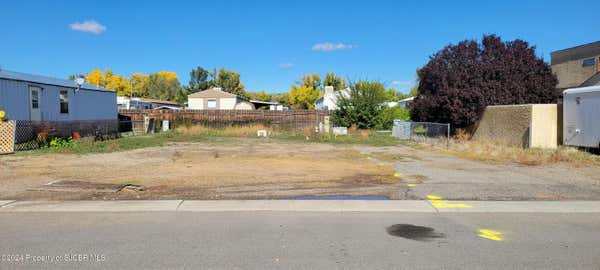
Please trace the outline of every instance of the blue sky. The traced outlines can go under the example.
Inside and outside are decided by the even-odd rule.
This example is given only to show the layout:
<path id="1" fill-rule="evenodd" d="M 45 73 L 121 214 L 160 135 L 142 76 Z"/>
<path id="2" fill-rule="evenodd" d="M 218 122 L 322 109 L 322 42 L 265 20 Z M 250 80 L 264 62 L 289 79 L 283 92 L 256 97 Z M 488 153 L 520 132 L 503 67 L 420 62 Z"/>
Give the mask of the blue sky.
<path id="1" fill-rule="evenodd" d="M 549 61 L 551 51 L 600 40 L 599 1 L 471 1 L 170 1 L 23 1 L 3 1 L 0 12 L 0 67 L 16 71 L 60 77 L 66 77 L 70 74 L 87 72 L 95 68 L 109 68 L 116 73 L 129 75 L 133 72 L 149 73 L 164 70 L 177 72 L 183 84 L 187 84 L 189 71 L 198 65 L 206 68 L 223 67 L 240 72 L 242 80 L 248 90 L 254 91 L 281 92 L 288 91 L 291 84 L 307 73 L 333 71 L 346 78 L 379 80 L 406 92 L 416 77 L 415 70 L 426 63 L 430 55 L 446 45 L 465 39 L 480 39 L 483 34 L 495 33 L 506 39 L 521 38 L 537 46 L 539 54 Z"/>

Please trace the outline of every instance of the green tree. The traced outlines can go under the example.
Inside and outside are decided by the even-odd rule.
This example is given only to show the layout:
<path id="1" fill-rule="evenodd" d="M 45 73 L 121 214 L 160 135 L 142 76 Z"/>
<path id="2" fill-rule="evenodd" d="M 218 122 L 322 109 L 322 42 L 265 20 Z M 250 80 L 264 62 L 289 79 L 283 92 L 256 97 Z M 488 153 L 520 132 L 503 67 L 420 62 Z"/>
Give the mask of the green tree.
<path id="1" fill-rule="evenodd" d="M 213 72 L 214 85 L 220 87 L 223 91 L 238 95 L 246 96 L 247 95 L 244 89 L 244 85 L 240 81 L 240 75 L 239 73 L 222 68 L 217 72 Z"/>
<path id="2" fill-rule="evenodd" d="M 252 92 L 248 93 L 249 97 L 252 99 L 262 101 L 271 101 L 272 99 L 272 95 L 267 93 L 263 91 L 259 91 L 257 92 Z"/>
<path id="3" fill-rule="evenodd" d="M 381 130 L 388 130 L 392 128 L 394 120 L 403 120 L 407 121 L 410 120 L 410 111 L 407 109 L 403 109 L 399 107 L 387 107 L 380 112 L 375 118 L 375 128 Z"/>
<path id="4" fill-rule="evenodd" d="M 300 83 L 300 85 L 309 88 L 317 89 L 318 90 L 322 88 L 321 85 L 321 77 L 316 73 L 312 73 L 314 74 L 310 74 L 304 75 Z"/>
<path id="5" fill-rule="evenodd" d="M 144 84 L 144 88 L 145 97 L 156 99 L 164 100 L 175 101 L 181 104 L 185 102 L 185 98 L 186 96 L 177 79 L 170 79 L 157 73 L 148 76 Z"/>
<path id="6" fill-rule="evenodd" d="M 213 86 L 213 80 L 211 76 L 211 72 L 199 66 L 190 72 L 190 79 L 189 84 L 187 88 L 189 93 L 193 93 L 201 91 L 208 89 Z"/>
<path id="7" fill-rule="evenodd" d="M 274 100 L 280 103 L 284 106 L 288 106 L 289 108 L 290 104 L 289 93 L 280 93 L 276 94 L 273 94 L 273 100 Z"/>
<path id="8" fill-rule="evenodd" d="M 84 78 L 84 80 L 86 76 L 85 74 L 81 74 L 77 73 L 78 74 L 72 74 L 68 76 L 68 79 L 72 81 L 76 79 L 77 78 Z"/>
<path id="9" fill-rule="evenodd" d="M 334 91 L 341 90 L 346 88 L 346 81 L 334 73 L 332 72 L 327 72 L 325 76 L 325 78 L 323 82 L 323 86 L 332 86 L 334 87 Z"/>
<path id="10" fill-rule="evenodd" d="M 371 129 L 377 126 L 377 118 L 384 108 L 381 104 L 385 102 L 386 94 L 386 90 L 382 83 L 365 81 L 359 81 L 352 84 L 351 83 L 349 95 L 343 95 L 338 93 L 338 108 L 334 113 L 333 119 L 334 124 L 348 127 L 355 126 L 360 129 Z"/>

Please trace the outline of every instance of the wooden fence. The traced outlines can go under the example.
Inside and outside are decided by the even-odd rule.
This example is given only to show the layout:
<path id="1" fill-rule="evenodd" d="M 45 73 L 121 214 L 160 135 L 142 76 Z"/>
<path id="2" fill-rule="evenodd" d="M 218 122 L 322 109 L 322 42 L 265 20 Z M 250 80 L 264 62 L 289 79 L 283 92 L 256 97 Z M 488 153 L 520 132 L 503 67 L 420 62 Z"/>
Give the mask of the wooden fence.
<path id="1" fill-rule="evenodd" d="M 157 123 L 168 120 L 171 126 L 176 127 L 177 125 L 200 124 L 212 127 L 223 127 L 241 125 L 260 124 L 276 128 L 291 129 L 304 129 L 317 127 L 321 123 L 325 121 L 325 117 L 331 116 L 330 111 L 306 110 L 272 111 L 266 110 L 119 110 L 119 116 L 121 121 L 143 121 L 145 117 L 154 118 Z"/>

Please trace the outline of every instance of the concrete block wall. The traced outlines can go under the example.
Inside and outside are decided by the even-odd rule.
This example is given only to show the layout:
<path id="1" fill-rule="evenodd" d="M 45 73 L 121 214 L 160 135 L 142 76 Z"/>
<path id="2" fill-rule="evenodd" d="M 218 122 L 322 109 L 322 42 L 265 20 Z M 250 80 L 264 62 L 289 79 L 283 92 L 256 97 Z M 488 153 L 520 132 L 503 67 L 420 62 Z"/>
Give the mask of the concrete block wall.
<path id="1" fill-rule="evenodd" d="M 558 116 L 559 110 L 557 104 L 528 104 L 524 105 L 513 105 L 491 106 L 487 106 L 477 126 L 473 136 L 473 140 L 485 141 L 526 148 L 556 148 L 558 144 L 558 139 L 559 129 Z"/>

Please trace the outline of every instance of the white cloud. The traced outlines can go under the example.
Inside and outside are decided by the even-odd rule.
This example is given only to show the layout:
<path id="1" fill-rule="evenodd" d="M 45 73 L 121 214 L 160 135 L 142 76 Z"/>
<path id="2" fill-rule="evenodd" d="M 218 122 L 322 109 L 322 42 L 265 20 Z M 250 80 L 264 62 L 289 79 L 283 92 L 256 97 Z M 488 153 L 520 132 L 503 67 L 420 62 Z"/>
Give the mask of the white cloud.
<path id="1" fill-rule="evenodd" d="M 330 42 L 327 42 L 323 43 L 319 43 L 312 46 L 312 50 L 315 51 L 322 51 L 326 52 L 340 50 L 350 50 L 357 47 L 356 45 L 340 43 L 336 44 Z"/>
<path id="2" fill-rule="evenodd" d="M 292 67 L 295 65 L 292 63 L 282 63 L 278 65 L 280 66 L 279 67 L 283 69 L 287 69 Z"/>
<path id="3" fill-rule="evenodd" d="M 77 31 L 91 33 L 98 35 L 106 31 L 106 27 L 103 25 L 94 20 L 87 20 L 89 21 L 81 22 L 77 22 L 70 24 L 70 28 L 75 31 Z"/>

